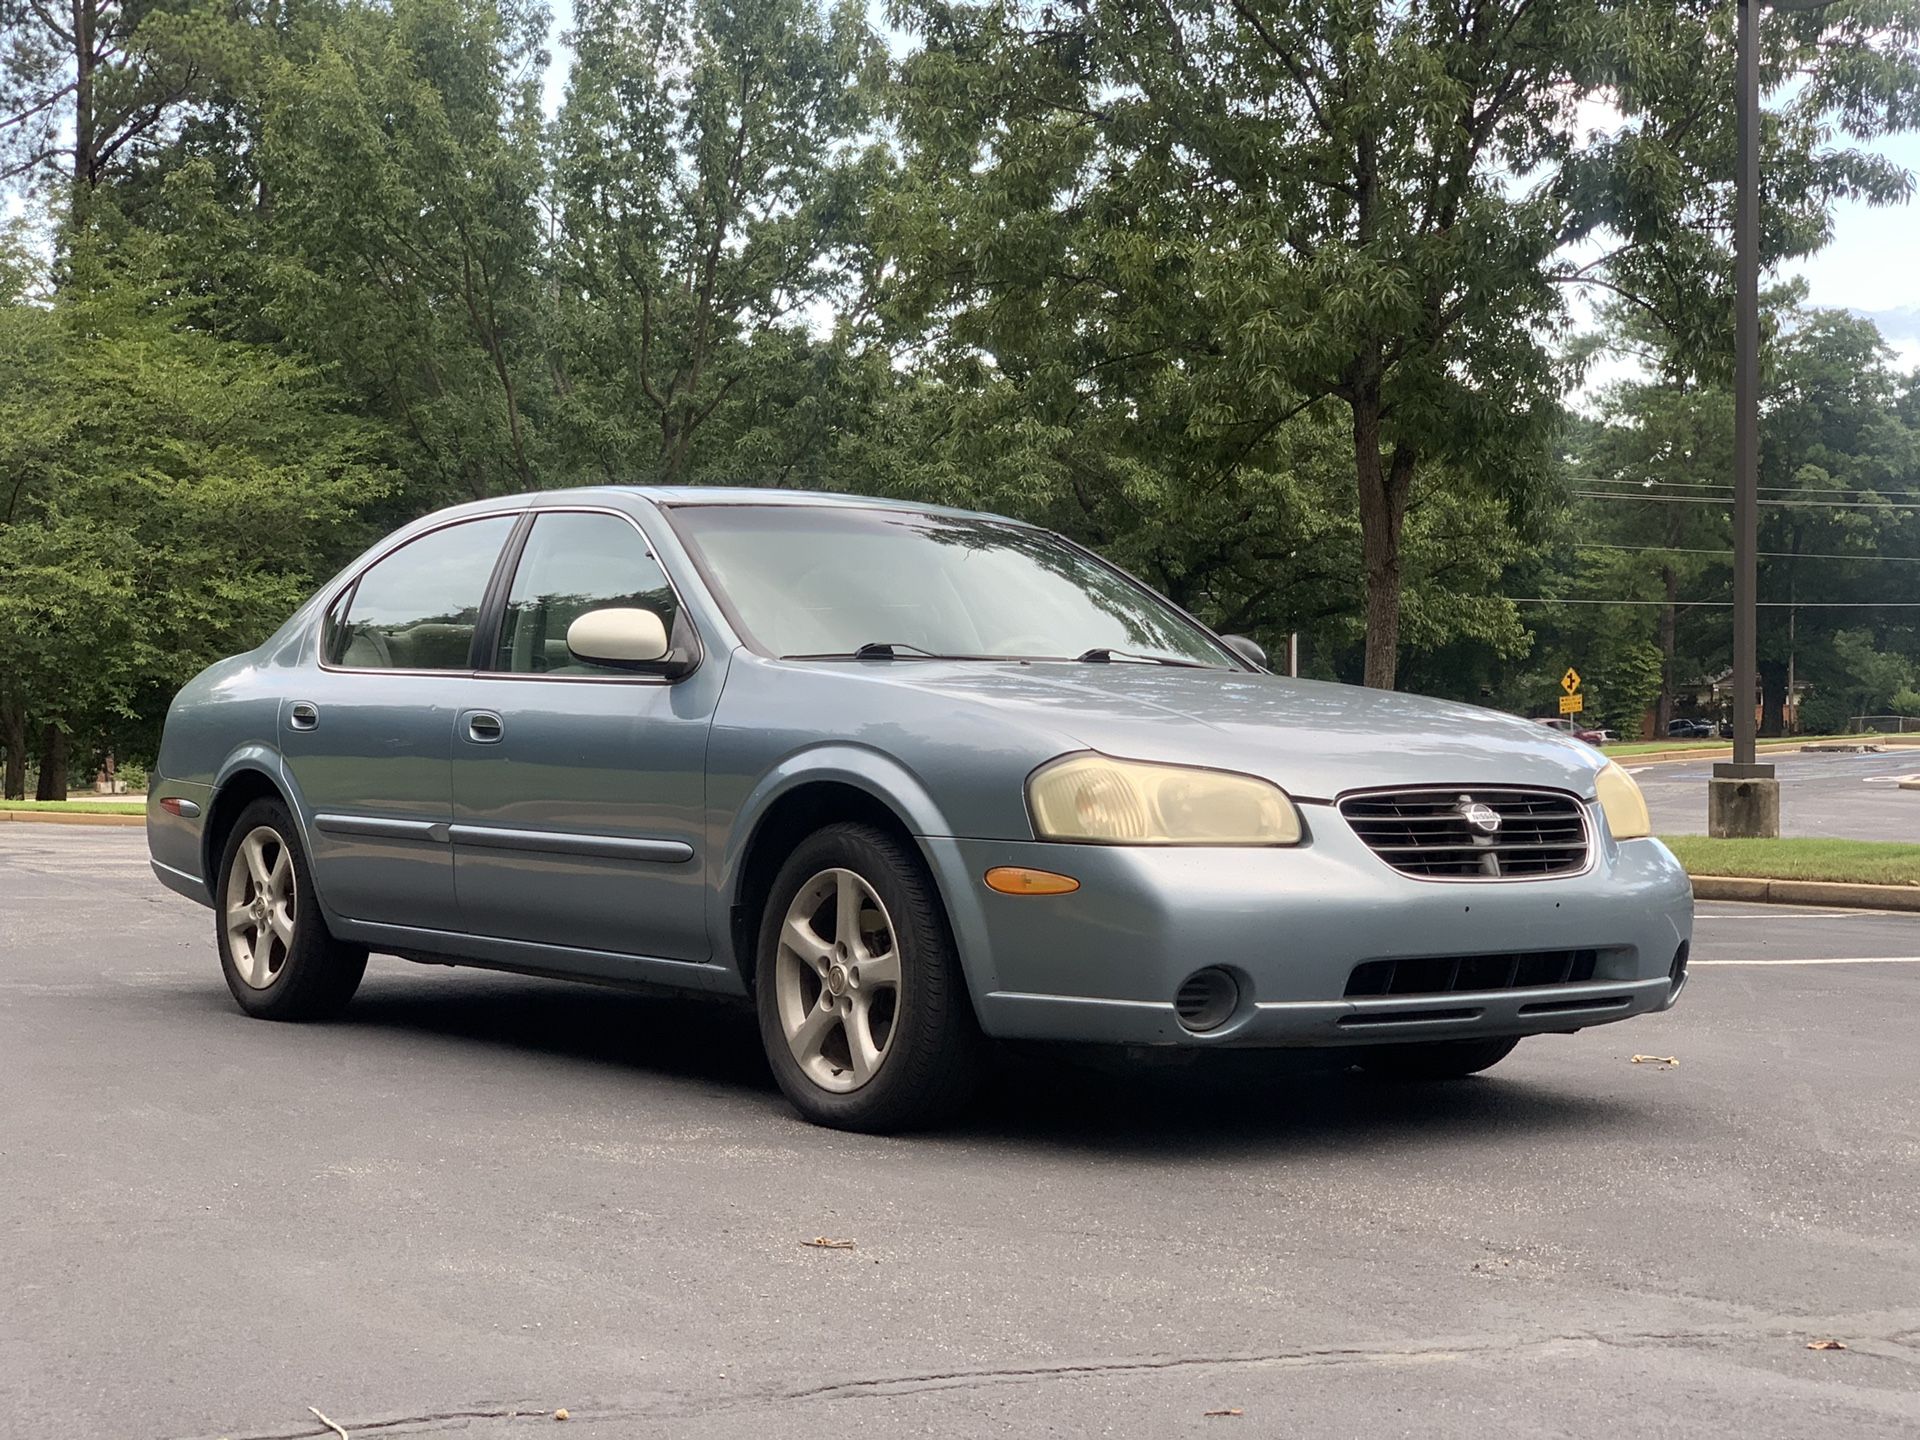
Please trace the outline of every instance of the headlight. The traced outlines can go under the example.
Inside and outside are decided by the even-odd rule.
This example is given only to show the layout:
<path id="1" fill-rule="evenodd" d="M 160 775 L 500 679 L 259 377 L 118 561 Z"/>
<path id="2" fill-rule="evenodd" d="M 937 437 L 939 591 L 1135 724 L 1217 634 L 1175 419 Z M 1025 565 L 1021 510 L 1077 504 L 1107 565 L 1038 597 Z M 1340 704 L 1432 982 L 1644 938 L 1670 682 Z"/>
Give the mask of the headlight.
<path id="1" fill-rule="evenodd" d="M 1298 844 L 1304 834 L 1300 817 L 1290 798 L 1277 786 L 1256 777 L 1205 769 L 1116 759 L 1085 752 L 1050 762 L 1036 771 L 1028 780 L 1028 800 L 1036 834 L 1044 839 L 1089 843 L 1168 845 L 1265 846 Z"/>
<path id="2" fill-rule="evenodd" d="M 1649 837 L 1653 833 L 1649 811 L 1640 786 L 1616 762 L 1610 761 L 1597 773 L 1595 780 L 1596 793 L 1613 837 L 1617 840 Z"/>

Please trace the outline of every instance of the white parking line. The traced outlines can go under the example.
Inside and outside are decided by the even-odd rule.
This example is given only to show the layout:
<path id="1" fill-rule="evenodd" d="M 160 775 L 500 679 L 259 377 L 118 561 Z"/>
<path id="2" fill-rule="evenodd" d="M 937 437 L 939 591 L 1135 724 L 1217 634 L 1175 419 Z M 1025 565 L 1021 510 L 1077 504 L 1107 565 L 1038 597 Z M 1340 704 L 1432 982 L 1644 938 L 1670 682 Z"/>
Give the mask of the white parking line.
<path id="1" fill-rule="evenodd" d="M 1828 957 L 1806 958 L 1693 960 L 1689 968 L 1704 966 L 1806 966 L 1920 963 L 1920 956 L 1890 957 Z"/>
<path id="2" fill-rule="evenodd" d="M 1785 920 L 1817 920 L 1821 921 L 1897 917 L 1905 913 L 1879 910 L 1853 910 L 1831 913 L 1784 909 L 1777 913 L 1702 911 L 1695 914 L 1696 923 L 1717 920 L 1765 921 L 1770 922 Z"/>

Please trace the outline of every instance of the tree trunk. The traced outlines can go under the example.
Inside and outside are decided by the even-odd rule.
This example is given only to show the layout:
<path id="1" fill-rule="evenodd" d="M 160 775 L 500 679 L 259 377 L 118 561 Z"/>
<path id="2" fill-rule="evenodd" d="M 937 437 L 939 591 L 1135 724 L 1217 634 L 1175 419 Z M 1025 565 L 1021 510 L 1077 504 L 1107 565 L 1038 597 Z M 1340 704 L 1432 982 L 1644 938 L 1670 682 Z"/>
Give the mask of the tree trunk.
<path id="1" fill-rule="evenodd" d="M 1664 737 L 1673 718 L 1677 639 L 1677 574 L 1672 565 L 1663 566 L 1664 602 L 1661 610 L 1659 631 L 1662 660 L 1661 687 L 1656 711 L 1655 738 Z"/>
<path id="2" fill-rule="evenodd" d="M 69 215 L 76 233 L 83 223 L 87 202 L 97 178 L 94 89 L 96 0 L 71 0 L 72 32 L 76 60 L 74 102 L 73 182 Z"/>
<path id="3" fill-rule="evenodd" d="M 25 775 L 27 755 L 27 730 L 24 712 L 17 705 L 0 703 L 0 748 L 5 748 L 4 772 L 0 779 L 0 798 L 15 800 L 24 799 Z"/>
<path id="4" fill-rule="evenodd" d="M 1352 402 L 1354 450 L 1366 580 L 1366 627 L 1363 683 L 1373 688 L 1393 689 L 1396 681 L 1401 597 L 1400 541 L 1416 457 L 1405 443 L 1395 445 L 1390 461 L 1382 462 L 1380 400 L 1377 388 L 1356 395 Z"/>
<path id="5" fill-rule="evenodd" d="M 67 736 L 56 726 L 49 724 L 43 730 L 39 755 L 39 773 L 35 799 L 43 801 L 65 801 L 67 794 L 68 771 L 67 758 Z"/>
<path id="6" fill-rule="evenodd" d="M 1762 698 L 1758 732 L 1761 736 L 1776 737 L 1785 735 L 1786 668 L 1783 662 L 1763 659 L 1759 664 Z"/>

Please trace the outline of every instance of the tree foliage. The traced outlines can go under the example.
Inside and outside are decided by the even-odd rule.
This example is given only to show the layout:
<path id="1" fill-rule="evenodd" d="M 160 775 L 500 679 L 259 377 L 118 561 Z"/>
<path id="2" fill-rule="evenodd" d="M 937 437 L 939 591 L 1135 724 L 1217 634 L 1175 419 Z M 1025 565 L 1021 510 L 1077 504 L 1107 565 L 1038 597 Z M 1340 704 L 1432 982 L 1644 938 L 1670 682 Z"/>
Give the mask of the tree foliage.
<path id="1" fill-rule="evenodd" d="M 250 643 L 362 535 L 448 501 L 593 480 L 807 485 L 976 505 L 1044 522 L 1098 547 L 1216 625 L 1279 647 L 1300 635 L 1309 672 L 1538 708 L 1574 657 L 1607 719 L 1682 713 L 1725 663 L 1728 263 L 1732 7 L 1715 0 L 1153 0 L 899 0 L 884 33 L 856 0 L 577 0 L 560 101 L 549 102 L 550 18 L 539 0 L 0 0 L 0 187 L 25 216 L 0 249 L 0 737 L 15 790 L 27 755 L 142 745 L 174 683 L 206 657 Z M 1913 514 L 1884 502 L 1919 487 L 1920 385 L 1895 375 L 1871 327 L 1849 316 L 1795 312 L 1785 297 L 1768 377 L 1766 550 L 1762 667 L 1777 724 L 1789 675 L 1821 705 L 1898 706 L 1915 684 L 1911 569 L 1862 556 L 1920 554 Z M 1792 258 L 1823 244 L 1836 200 L 1902 201 L 1911 178 L 1861 143 L 1920 120 L 1911 0 L 1844 0 L 1819 12 L 1766 16 L 1765 259 Z M 1569 413 L 1585 351 L 1569 337 L 1573 293 L 1611 295 L 1610 343 L 1638 348 L 1647 375 Z"/>

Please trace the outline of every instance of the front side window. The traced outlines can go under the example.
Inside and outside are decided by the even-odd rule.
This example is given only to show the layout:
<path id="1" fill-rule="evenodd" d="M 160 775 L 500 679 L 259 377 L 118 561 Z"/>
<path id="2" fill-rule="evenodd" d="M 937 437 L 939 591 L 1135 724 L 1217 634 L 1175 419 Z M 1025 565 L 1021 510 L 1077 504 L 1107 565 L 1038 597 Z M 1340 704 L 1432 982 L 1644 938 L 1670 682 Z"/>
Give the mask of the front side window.
<path id="1" fill-rule="evenodd" d="M 668 634 L 673 635 L 679 606 L 666 576 L 632 523 L 608 514 L 557 512 L 538 515 L 515 572 L 502 624 L 495 668 L 510 673 L 632 677 L 632 671 L 576 659 L 567 646 L 568 628 L 584 613 L 610 607 L 647 609 L 659 616 Z"/>
<path id="2" fill-rule="evenodd" d="M 470 670 L 472 642 L 488 584 L 501 549 L 517 520 L 509 515 L 470 521 L 435 530 L 393 551 L 361 575 L 340 619 L 329 630 L 326 655 L 330 663 L 361 669 Z"/>
<path id="3" fill-rule="evenodd" d="M 865 645 L 892 645 L 898 653 L 960 658 L 1132 658 L 1234 669 L 1239 663 L 1206 633 L 1122 573 L 1043 530 L 996 520 L 861 507 L 741 504 L 675 506 L 670 516 L 747 631 L 763 651 L 787 658 L 848 657 Z"/>

